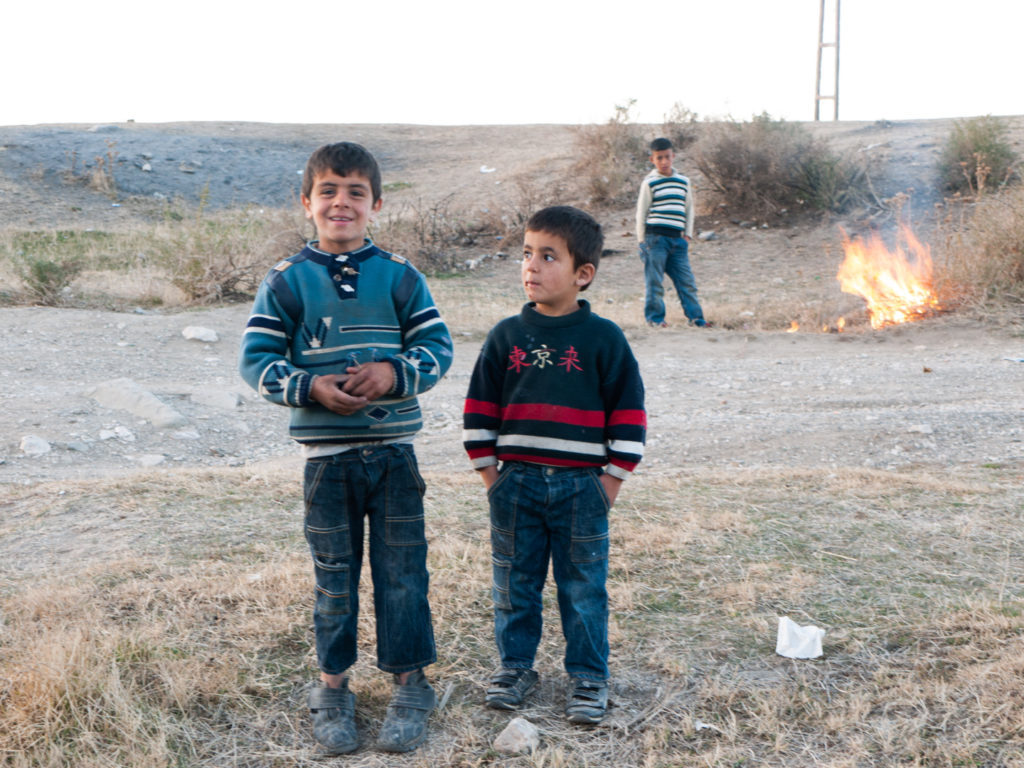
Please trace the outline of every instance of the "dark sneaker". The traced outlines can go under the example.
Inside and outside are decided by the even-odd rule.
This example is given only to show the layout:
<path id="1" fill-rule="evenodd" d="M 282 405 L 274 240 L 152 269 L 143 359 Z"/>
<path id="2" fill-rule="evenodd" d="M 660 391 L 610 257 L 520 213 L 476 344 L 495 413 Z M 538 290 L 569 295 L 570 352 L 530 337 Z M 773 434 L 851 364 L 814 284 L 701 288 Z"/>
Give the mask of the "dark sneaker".
<path id="1" fill-rule="evenodd" d="M 488 707 L 505 710 L 516 710 L 522 706 L 525 698 L 537 685 L 539 678 L 537 672 L 532 669 L 520 669 L 502 668 L 491 676 L 486 694 L 485 702 Z"/>
<path id="2" fill-rule="evenodd" d="M 329 754 L 344 754 L 354 751 L 358 746 L 358 738 L 354 716 L 355 702 L 355 695 L 348 690 L 347 678 L 340 688 L 319 687 L 310 691 L 308 703 L 312 717 L 314 738 Z"/>
<path id="3" fill-rule="evenodd" d="M 413 750 L 425 740 L 427 735 L 427 719 L 434 708 L 436 700 L 434 691 L 427 680 L 422 670 L 415 670 L 409 677 L 405 685 L 398 684 L 398 675 L 395 675 L 392 697 L 387 709 L 386 717 L 378 735 L 377 746 L 382 750 L 390 752 L 407 752 Z"/>
<path id="4" fill-rule="evenodd" d="M 599 682 L 574 677 L 572 681 L 573 686 L 569 696 L 565 711 L 568 721 L 577 724 L 596 724 L 601 722 L 606 715 L 608 703 L 608 684 L 604 681 Z"/>

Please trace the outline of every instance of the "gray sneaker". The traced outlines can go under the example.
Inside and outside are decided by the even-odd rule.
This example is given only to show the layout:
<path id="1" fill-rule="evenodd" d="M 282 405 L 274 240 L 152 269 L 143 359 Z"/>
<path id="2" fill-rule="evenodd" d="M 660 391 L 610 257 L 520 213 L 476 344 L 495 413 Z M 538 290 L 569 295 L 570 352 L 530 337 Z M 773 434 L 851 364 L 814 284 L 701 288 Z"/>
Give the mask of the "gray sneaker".
<path id="1" fill-rule="evenodd" d="M 312 715 L 314 739 L 330 754 L 344 754 L 354 751 L 359 745 L 354 715 L 355 703 L 355 695 L 348 690 L 347 678 L 340 688 L 318 687 L 310 691 L 308 703 Z"/>
<path id="2" fill-rule="evenodd" d="M 608 681 L 593 681 L 580 678 L 572 678 L 572 686 L 565 711 L 568 721 L 575 724 L 598 724 L 603 720 L 607 712 L 608 702 Z"/>
<path id="3" fill-rule="evenodd" d="M 411 673 L 405 685 L 398 684 L 398 675 L 394 675 L 394 681 L 392 697 L 387 709 L 386 717 L 378 735 L 377 745 L 379 749 L 389 752 L 407 752 L 416 748 L 427 738 L 427 720 L 436 703 L 435 693 L 421 669 Z"/>

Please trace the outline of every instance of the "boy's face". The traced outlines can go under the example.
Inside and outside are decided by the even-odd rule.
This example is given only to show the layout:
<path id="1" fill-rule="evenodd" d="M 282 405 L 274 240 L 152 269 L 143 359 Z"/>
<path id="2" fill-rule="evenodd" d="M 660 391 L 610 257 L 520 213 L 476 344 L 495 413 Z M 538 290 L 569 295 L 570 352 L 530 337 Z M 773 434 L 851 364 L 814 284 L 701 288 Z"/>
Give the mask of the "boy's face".
<path id="1" fill-rule="evenodd" d="M 649 159 L 661 175 L 670 175 L 674 159 L 674 151 L 671 149 L 653 151 Z"/>
<path id="2" fill-rule="evenodd" d="M 535 304 L 536 310 L 542 314 L 554 316 L 569 314 L 578 308 L 577 296 L 581 287 L 588 284 L 594 278 L 595 268 L 593 264 L 585 264 L 578 268 L 574 268 L 574 259 L 562 237 L 545 232 L 528 230 L 525 234 L 522 267 L 522 279 L 527 298 Z"/>
<path id="3" fill-rule="evenodd" d="M 315 175 L 309 198 L 303 195 L 301 199 L 308 219 L 312 220 L 316 227 L 320 249 L 330 253 L 342 253 L 362 247 L 371 214 L 381 210 L 382 199 L 373 201 L 370 180 L 357 173 L 346 176 L 339 175 L 331 170 Z"/>

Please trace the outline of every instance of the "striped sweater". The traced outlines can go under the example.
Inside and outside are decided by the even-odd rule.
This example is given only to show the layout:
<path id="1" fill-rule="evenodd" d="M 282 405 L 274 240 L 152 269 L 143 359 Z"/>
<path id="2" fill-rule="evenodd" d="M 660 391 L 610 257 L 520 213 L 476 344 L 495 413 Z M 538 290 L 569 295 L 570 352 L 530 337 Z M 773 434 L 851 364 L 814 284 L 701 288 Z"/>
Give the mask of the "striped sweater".
<path id="1" fill-rule="evenodd" d="M 612 322 L 592 314 L 588 302 L 580 300 L 580 309 L 568 315 L 555 317 L 539 314 L 528 303 L 519 315 L 502 320 L 487 337 L 473 371 L 464 408 L 464 446 L 476 470 L 505 461 L 523 461 L 545 465 L 573 467 L 606 466 L 607 473 L 625 480 L 642 458 L 646 426 L 643 385 L 637 362 L 622 331 Z"/>
<path id="2" fill-rule="evenodd" d="M 654 168 L 641 183 L 636 210 L 636 229 L 638 241 L 643 242 L 646 233 L 693 237 L 694 227 L 694 192 L 689 179 L 673 170 L 671 175 L 663 176 Z"/>
<path id="3" fill-rule="evenodd" d="M 403 258 L 383 251 L 367 240 L 363 247 L 346 254 L 328 254 L 309 244 L 298 254 L 275 265 L 260 286 L 242 339 L 239 366 L 241 375 L 262 397 L 276 404 L 291 406 L 290 436 L 302 444 L 379 442 L 411 439 L 423 424 L 416 395 L 433 387 L 450 367 L 453 347 L 450 335 L 434 304 L 423 276 Z M 309 399 L 314 375 L 344 373 L 347 367 L 370 362 L 389 362 L 395 371 L 392 392 L 353 415 L 339 415 Z"/>

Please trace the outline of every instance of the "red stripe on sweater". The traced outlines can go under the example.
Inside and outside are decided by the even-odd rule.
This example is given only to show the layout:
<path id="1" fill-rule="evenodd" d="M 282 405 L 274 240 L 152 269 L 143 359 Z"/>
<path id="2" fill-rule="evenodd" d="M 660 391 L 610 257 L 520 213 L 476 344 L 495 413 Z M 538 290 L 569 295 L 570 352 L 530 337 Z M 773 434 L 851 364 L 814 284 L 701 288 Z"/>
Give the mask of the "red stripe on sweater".
<path id="1" fill-rule="evenodd" d="M 513 420 L 529 420 L 553 422 L 576 426 L 591 427 L 605 427 L 605 414 L 601 411 L 585 410 L 558 405 L 539 403 L 510 404 L 503 410 L 501 415 L 502 421 Z"/>
<path id="2" fill-rule="evenodd" d="M 613 457 L 609 459 L 609 463 L 629 472 L 632 473 L 637 465 L 637 462 L 628 462 L 618 458 Z"/>
<path id="3" fill-rule="evenodd" d="M 609 421 L 609 426 L 620 425 L 620 424 L 646 426 L 646 414 L 644 410 L 616 410 L 611 415 Z"/>
<path id="4" fill-rule="evenodd" d="M 497 403 L 466 398 L 464 408 L 464 413 L 470 414 L 478 414 L 493 417 L 499 417 L 499 407 Z"/>

